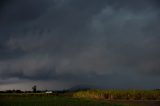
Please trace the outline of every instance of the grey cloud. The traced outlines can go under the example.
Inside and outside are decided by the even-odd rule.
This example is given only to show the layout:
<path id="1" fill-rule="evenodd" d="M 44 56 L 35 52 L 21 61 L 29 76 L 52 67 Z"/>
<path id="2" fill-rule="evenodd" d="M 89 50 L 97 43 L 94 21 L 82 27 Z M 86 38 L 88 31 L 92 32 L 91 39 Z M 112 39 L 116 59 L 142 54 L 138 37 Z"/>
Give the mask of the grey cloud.
<path id="1" fill-rule="evenodd" d="M 151 88 L 151 85 L 147 85 L 147 81 L 152 82 L 159 80 L 156 76 L 160 76 L 160 71 L 159 62 L 160 58 L 159 53 L 160 52 L 159 47 L 159 8 L 155 5 L 156 1 L 145 0 L 139 1 L 138 0 L 132 1 L 104 0 L 100 1 L 96 0 L 89 1 L 83 0 L 69 0 L 53 1 L 49 0 L 43 5 L 44 1 L 42 0 L 36 5 L 37 1 L 32 2 L 33 1 L 26 1 L 29 5 L 33 5 L 36 8 L 34 12 L 38 14 L 37 16 L 30 14 L 32 16 L 27 15 L 27 20 L 20 16 L 21 11 L 15 16 L 16 20 L 15 23 L 20 20 L 25 22 L 17 25 L 6 22 L 6 27 L 0 29 L 3 34 L 0 38 L 4 39 L 0 44 L 0 60 L 0 75 L 3 79 L 17 78 L 21 80 L 25 79 L 28 80 L 44 80 L 48 81 L 53 80 L 69 82 L 73 82 L 74 84 L 89 83 L 104 87 L 109 87 L 124 88 L 120 85 L 127 85 L 126 88 L 136 87 L 136 83 L 139 88 Z M 22 5 L 16 7 L 12 4 L 14 8 L 19 9 Z M 108 85 L 99 85 L 102 83 L 108 83 Z M 24 9 L 28 12 L 28 7 Z M 155 82 L 154 87 L 158 87 Z M 7 14 L 12 15 L 8 11 Z M 140 78 L 144 76 L 144 80 Z M 50 2 L 54 4 L 49 5 Z M 42 5 L 43 8 L 39 9 Z M 31 8 L 29 9 L 33 10 L 35 9 Z M 4 31 L 8 29 L 8 32 Z"/>
<path id="2" fill-rule="evenodd" d="M 49 3 L 51 3 L 51 0 L 45 0 L 47 1 L 41 0 L 33 0 L 35 1 L 29 0 L 11 0 L 7 2 L 5 6 L 3 6 L 1 14 L 1 23 L 6 21 L 11 21 L 9 22 L 18 21 L 16 22 L 20 21 L 21 22 L 29 20 L 35 19 L 43 14 L 48 7 Z"/>

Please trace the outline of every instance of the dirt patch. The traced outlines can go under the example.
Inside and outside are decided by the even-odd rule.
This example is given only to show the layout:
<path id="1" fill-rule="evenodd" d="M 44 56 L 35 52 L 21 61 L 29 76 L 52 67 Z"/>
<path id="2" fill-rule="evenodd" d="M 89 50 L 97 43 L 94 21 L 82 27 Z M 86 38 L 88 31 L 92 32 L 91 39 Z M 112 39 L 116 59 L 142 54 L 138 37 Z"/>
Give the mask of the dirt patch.
<path id="1" fill-rule="evenodd" d="M 131 106 L 160 106 L 160 101 L 159 100 L 157 101 L 153 100 L 155 101 L 151 101 L 139 100 L 113 100 L 108 102 L 114 103 L 118 103 Z"/>

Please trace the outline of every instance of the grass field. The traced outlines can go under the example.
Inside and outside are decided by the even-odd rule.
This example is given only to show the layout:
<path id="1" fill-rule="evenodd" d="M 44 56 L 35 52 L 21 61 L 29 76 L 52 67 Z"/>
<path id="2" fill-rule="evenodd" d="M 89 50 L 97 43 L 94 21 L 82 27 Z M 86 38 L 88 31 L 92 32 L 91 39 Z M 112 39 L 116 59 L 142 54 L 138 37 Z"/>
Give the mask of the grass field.
<path id="1" fill-rule="evenodd" d="M 74 97 L 79 98 L 87 98 L 99 100 L 103 100 L 110 101 L 110 103 L 117 103 L 124 104 L 128 106 L 160 106 L 160 90 L 88 90 L 86 91 L 80 91 L 73 94 Z"/>
<path id="2" fill-rule="evenodd" d="M 122 106 L 124 105 L 120 105 L 113 103 L 108 103 L 103 101 L 99 101 L 86 99 L 81 99 L 69 97 L 63 96 L 48 95 L 44 94 L 1 94 L 0 97 L 0 106 Z"/>
<path id="3" fill-rule="evenodd" d="M 69 93 L 55 93 L 51 94 L 39 93 L 1 93 L 0 96 L 0 106 L 160 106 L 160 91 L 158 90 L 88 90 L 84 91 L 81 91 Z"/>

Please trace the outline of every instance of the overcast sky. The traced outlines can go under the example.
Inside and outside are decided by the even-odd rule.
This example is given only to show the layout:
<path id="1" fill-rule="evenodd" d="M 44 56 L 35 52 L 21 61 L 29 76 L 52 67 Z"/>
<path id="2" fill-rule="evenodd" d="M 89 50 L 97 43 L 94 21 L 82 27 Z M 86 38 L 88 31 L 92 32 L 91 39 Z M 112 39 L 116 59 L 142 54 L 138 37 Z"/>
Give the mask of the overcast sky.
<path id="1" fill-rule="evenodd" d="M 1 0 L 0 3 L 0 90 L 13 89 L 30 90 L 33 85 L 37 85 L 39 89 L 59 89 L 68 88 L 77 85 L 88 85 L 103 88 L 132 89 L 151 89 L 160 88 L 160 0 Z"/>

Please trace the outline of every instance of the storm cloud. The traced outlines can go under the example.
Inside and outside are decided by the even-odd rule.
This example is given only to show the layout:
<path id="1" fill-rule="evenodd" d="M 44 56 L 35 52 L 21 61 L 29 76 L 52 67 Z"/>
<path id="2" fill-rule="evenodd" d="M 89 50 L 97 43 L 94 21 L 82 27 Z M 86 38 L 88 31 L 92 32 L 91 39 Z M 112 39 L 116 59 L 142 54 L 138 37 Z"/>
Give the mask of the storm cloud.
<path id="1" fill-rule="evenodd" d="M 59 87 L 68 87 L 72 85 L 87 84 L 103 88 L 143 88 L 147 89 L 160 87 L 158 84 L 160 80 L 159 78 L 160 74 L 160 45 L 159 41 L 160 35 L 160 10 L 159 6 L 160 4 L 158 0 L 99 0 L 32 0 L 10 0 L 6 1 L 2 1 L 0 11 L 0 89 L 6 89 L 7 87 L 20 88 L 25 83 L 31 88 L 31 84 L 39 84 L 43 90 L 43 85 L 49 84 L 49 89 Z"/>

